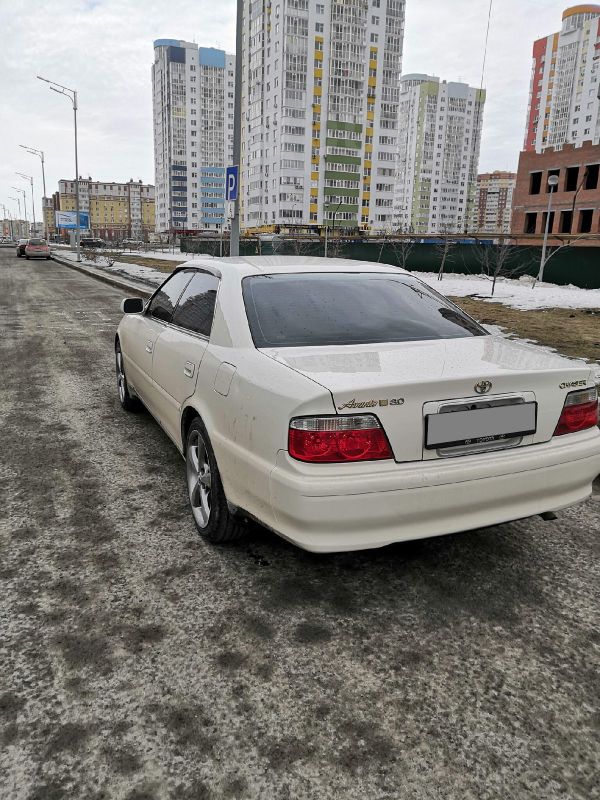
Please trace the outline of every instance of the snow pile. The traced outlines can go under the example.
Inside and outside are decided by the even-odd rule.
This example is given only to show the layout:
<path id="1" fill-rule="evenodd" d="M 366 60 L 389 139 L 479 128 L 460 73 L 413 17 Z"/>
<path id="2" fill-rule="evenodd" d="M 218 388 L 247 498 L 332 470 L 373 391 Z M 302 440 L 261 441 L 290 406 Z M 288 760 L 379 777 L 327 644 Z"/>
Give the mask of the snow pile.
<path id="1" fill-rule="evenodd" d="M 533 279 L 527 275 L 519 279 L 497 278 L 494 295 L 491 296 L 492 281 L 483 275 L 464 275 L 452 273 L 445 274 L 440 282 L 436 273 L 413 272 L 413 274 L 445 296 L 465 297 L 470 296 L 489 302 L 498 302 L 513 308 L 523 310 L 558 308 L 580 309 L 585 308 L 600 308 L 600 289 L 583 289 L 572 285 L 562 286 L 546 283 L 538 283 L 532 289 Z"/>

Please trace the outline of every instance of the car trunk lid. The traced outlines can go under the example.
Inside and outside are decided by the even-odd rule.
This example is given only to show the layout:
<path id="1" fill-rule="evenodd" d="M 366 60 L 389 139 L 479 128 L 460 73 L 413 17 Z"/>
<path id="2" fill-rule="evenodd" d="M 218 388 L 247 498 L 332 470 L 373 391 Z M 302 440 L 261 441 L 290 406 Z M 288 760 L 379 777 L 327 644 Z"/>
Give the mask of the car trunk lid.
<path id="1" fill-rule="evenodd" d="M 465 407 L 482 408 L 526 403 L 535 405 L 535 431 L 503 445 L 527 444 L 549 440 L 552 436 L 568 391 L 593 383 L 590 369 L 585 364 L 546 352 L 538 347 L 492 335 L 441 340 L 370 345 L 265 349 L 264 353 L 329 389 L 338 414 L 374 413 L 384 427 L 397 461 L 411 461 L 453 455 L 444 448 L 426 448 L 427 416 L 453 410 L 464 411 Z M 509 417 L 513 411 L 497 412 Z M 497 449 L 498 445 L 490 443 L 489 449 Z"/>

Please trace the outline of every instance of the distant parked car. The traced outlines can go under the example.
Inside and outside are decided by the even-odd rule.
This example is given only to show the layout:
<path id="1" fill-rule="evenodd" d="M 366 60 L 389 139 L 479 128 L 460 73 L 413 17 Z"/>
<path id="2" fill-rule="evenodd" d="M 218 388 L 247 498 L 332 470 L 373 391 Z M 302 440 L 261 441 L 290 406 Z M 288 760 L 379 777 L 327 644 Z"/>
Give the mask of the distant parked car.
<path id="1" fill-rule="evenodd" d="M 16 253 L 17 257 L 21 257 L 25 255 L 25 248 L 29 240 L 26 238 L 19 238 L 17 242 Z"/>
<path id="2" fill-rule="evenodd" d="M 136 247 L 143 246 L 144 243 L 142 241 L 133 239 L 124 239 L 122 242 L 122 246 L 125 247 L 131 248 Z"/>
<path id="3" fill-rule="evenodd" d="M 50 259 L 50 249 L 46 240 L 41 238 L 30 238 L 27 242 L 24 249 L 25 255 L 27 259 L 34 258 L 41 258 Z"/>
<path id="4" fill-rule="evenodd" d="M 82 237 L 80 241 L 81 247 L 90 248 L 101 248 L 106 246 L 105 241 L 100 238 L 94 237 Z"/>

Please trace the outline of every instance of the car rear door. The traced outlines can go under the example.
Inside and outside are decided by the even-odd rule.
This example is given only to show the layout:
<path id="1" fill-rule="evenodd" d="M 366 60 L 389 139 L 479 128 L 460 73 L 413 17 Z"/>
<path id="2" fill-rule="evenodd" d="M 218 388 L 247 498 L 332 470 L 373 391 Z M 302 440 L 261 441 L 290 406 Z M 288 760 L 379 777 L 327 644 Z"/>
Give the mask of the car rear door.
<path id="1" fill-rule="evenodd" d="M 186 399 L 194 393 L 200 364 L 209 341 L 219 281 L 216 276 L 197 270 L 181 295 L 169 324 L 156 342 L 153 363 L 152 375 L 159 407 L 158 412 L 161 424 L 174 441 L 180 442 L 180 427 L 181 409 Z"/>
<path id="2" fill-rule="evenodd" d="M 181 294 L 192 277 L 192 270 L 182 270 L 174 273 L 157 291 L 152 297 L 147 307 L 143 313 L 128 316 L 121 330 L 121 345 L 128 381 L 136 392 L 154 415 L 158 417 L 158 406 L 155 389 L 152 379 L 152 367 L 156 342 L 165 330 L 172 317 L 174 309 Z"/>

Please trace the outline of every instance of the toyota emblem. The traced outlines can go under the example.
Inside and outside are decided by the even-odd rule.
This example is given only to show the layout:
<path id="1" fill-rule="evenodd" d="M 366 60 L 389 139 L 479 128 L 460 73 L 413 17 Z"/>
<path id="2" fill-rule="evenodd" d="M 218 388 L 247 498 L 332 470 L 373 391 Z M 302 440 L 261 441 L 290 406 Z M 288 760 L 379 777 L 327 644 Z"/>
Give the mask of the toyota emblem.
<path id="1" fill-rule="evenodd" d="M 492 383 L 486 380 L 482 380 L 477 383 L 474 388 L 478 394 L 484 394 L 489 392 L 492 387 Z"/>

